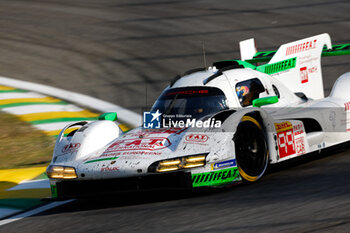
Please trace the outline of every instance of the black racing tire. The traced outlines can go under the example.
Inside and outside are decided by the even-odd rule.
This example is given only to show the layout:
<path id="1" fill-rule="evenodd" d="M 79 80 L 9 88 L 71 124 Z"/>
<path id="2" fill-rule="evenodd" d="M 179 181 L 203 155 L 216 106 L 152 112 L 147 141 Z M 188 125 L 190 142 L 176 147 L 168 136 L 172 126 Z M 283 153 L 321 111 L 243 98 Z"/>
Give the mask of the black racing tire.
<path id="1" fill-rule="evenodd" d="M 236 159 L 238 170 L 243 181 L 250 182 L 254 182 L 260 179 L 264 174 L 268 165 L 269 157 L 267 145 L 264 133 L 261 125 L 256 119 L 251 116 L 244 116 L 238 126 L 235 135 L 233 139 L 235 143 L 235 147 Z"/>

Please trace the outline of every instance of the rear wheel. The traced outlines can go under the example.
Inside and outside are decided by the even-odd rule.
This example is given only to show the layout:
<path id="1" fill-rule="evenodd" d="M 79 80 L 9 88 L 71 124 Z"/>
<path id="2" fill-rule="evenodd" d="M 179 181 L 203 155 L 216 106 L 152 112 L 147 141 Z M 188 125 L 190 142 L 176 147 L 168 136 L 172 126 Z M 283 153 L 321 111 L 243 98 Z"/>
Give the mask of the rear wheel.
<path id="1" fill-rule="evenodd" d="M 267 167 L 268 163 L 268 151 L 266 142 L 264 134 L 260 123 L 254 118 L 250 116 L 244 116 L 241 121 L 237 128 L 234 138 L 236 154 L 236 160 L 239 172 L 241 176 L 245 181 L 252 182 L 256 181 L 262 177 Z"/>

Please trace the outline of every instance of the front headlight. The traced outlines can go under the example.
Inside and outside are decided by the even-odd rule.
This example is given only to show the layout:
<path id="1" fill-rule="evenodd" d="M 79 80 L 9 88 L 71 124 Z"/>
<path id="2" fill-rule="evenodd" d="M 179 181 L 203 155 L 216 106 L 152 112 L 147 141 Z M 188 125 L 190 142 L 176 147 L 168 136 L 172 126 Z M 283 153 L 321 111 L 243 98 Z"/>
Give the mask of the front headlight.
<path id="1" fill-rule="evenodd" d="M 152 164 L 149 168 L 149 172 L 165 172 L 178 170 L 183 169 L 193 168 L 197 167 L 201 167 L 205 165 L 206 155 L 208 154 L 199 154 L 197 155 L 192 155 L 184 157 L 172 159 L 162 160 Z"/>
<path id="2" fill-rule="evenodd" d="M 51 165 L 47 168 L 46 172 L 49 178 L 54 179 L 73 179 L 77 178 L 77 175 L 74 167 L 61 166 Z"/>

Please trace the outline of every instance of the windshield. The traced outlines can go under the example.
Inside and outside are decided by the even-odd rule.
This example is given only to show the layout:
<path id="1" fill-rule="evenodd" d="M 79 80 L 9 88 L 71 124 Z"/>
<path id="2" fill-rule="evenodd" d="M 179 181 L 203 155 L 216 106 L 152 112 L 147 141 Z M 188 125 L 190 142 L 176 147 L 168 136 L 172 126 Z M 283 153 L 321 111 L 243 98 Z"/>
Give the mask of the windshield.
<path id="1" fill-rule="evenodd" d="M 228 108 L 226 104 L 226 98 L 224 94 L 220 89 L 212 87 L 185 87 L 183 88 L 176 88 L 170 89 L 164 92 L 158 99 L 153 106 L 151 110 L 155 112 L 158 110 L 162 113 L 166 115 L 174 115 L 178 118 L 187 118 L 198 119 L 203 117 L 220 111 Z"/>

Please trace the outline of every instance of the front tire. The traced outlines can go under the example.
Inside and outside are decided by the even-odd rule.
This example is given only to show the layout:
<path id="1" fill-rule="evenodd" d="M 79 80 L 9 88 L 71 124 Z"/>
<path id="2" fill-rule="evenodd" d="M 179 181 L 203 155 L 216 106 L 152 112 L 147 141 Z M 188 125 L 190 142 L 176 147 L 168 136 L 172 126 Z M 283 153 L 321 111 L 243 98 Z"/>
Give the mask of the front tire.
<path id="1" fill-rule="evenodd" d="M 244 116 L 238 126 L 235 135 L 233 139 L 235 143 L 236 159 L 238 169 L 240 174 L 244 181 L 250 182 L 254 182 L 258 180 L 262 177 L 266 170 L 268 163 L 268 151 L 265 136 L 261 124 L 254 118 L 250 116 Z"/>

